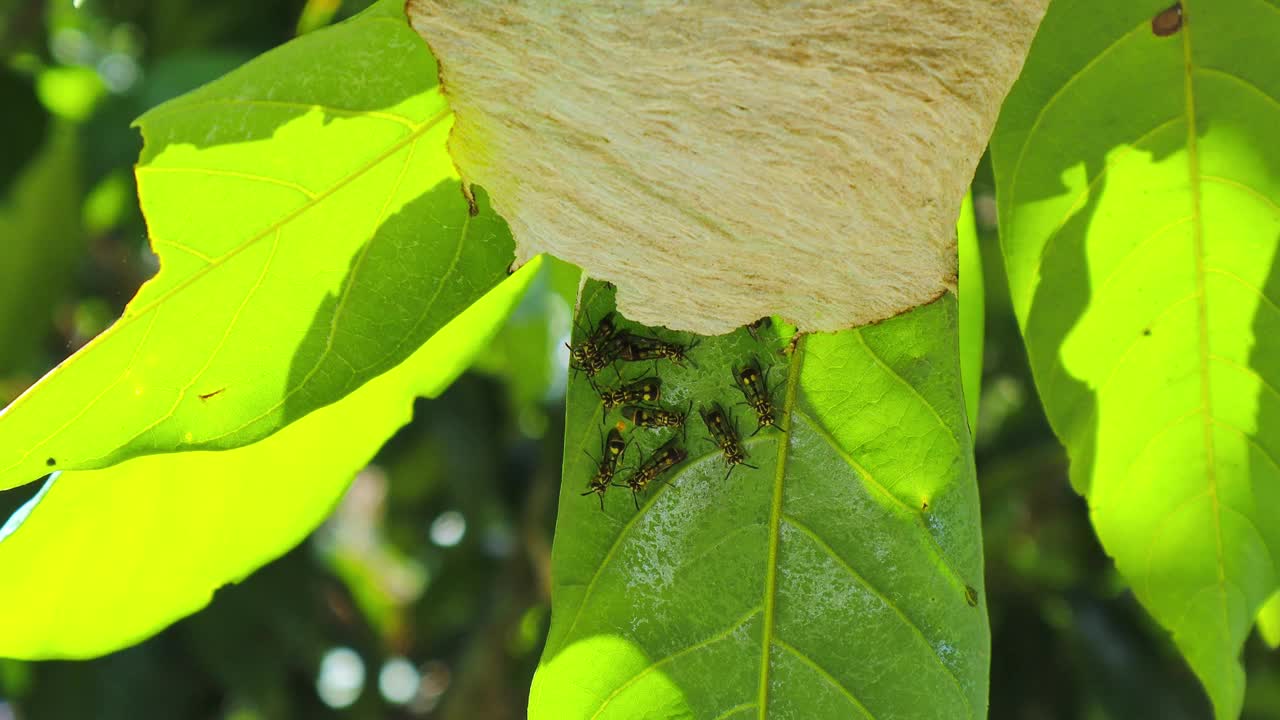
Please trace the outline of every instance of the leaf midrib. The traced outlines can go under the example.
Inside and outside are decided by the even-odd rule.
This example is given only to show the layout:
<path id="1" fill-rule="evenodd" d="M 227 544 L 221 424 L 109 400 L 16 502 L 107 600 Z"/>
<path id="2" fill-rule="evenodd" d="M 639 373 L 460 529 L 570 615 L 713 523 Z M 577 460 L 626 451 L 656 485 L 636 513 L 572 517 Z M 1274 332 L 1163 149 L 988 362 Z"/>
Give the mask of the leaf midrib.
<path id="1" fill-rule="evenodd" d="M 786 392 L 781 413 L 783 426 L 780 430 L 780 439 L 776 455 L 775 473 L 769 525 L 770 530 L 763 604 L 760 676 L 757 697 L 758 718 L 765 720 L 768 712 L 768 694 L 771 647 L 778 641 L 774 636 L 778 558 L 783 510 L 783 488 L 790 445 L 790 434 L 792 427 L 792 412 L 795 408 L 800 370 L 803 360 L 806 339 L 802 334 L 796 342 L 789 365 Z"/>
<path id="2" fill-rule="evenodd" d="M 1212 510 L 1216 551 L 1217 589 L 1222 621 L 1221 642 L 1230 656 L 1230 624 L 1227 610 L 1225 564 L 1220 503 L 1215 463 L 1210 376 L 1210 353 L 1208 337 L 1208 320 L 1202 202 L 1194 85 L 1193 56 L 1191 44 L 1191 15 L 1186 6 L 1189 2 L 1183 5 L 1182 43 L 1184 58 L 1184 86 L 1187 123 L 1187 143 L 1188 167 L 1191 202 L 1193 249 L 1195 257 L 1195 273 L 1197 289 L 1198 341 L 1200 376 L 1201 402 L 1206 411 L 1201 417 L 1201 422 L 1205 455 L 1205 470 Z"/>

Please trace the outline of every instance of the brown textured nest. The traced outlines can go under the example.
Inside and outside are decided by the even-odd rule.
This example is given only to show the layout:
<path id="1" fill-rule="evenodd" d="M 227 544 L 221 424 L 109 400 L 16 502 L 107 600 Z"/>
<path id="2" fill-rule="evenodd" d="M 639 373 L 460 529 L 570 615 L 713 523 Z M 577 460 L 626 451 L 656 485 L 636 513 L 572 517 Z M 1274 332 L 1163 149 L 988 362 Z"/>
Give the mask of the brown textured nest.
<path id="1" fill-rule="evenodd" d="M 445 93 L 457 116 L 449 146 L 463 180 L 483 186 L 516 235 L 520 260 L 545 251 L 582 266 L 589 275 L 617 284 L 619 310 L 636 321 L 707 334 L 722 333 L 767 314 L 781 315 L 804 330 L 835 330 L 881 320 L 933 299 L 956 283 L 955 217 L 974 170 L 1048 0 L 889 0 L 748 3 L 728 0 L 605 2 L 502 2 L 495 0 L 409 0 L 408 16 L 440 61 Z"/>

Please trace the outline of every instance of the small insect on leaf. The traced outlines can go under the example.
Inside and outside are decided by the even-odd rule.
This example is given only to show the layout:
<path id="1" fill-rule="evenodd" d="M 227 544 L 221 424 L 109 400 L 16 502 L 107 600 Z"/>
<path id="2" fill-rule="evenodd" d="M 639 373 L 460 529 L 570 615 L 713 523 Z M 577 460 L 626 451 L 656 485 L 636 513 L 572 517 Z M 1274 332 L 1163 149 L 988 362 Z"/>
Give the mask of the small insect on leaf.
<path id="1" fill-rule="evenodd" d="M 972 607 L 978 607 L 978 594 L 976 589 L 969 585 L 965 585 L 965 594 L 967 603 Z"/>
<path id="2" fill-rule="evenodd" d="M 746 454 L 745 450 L 742 446 L 735 425 L 719 403 L 713 403 L 708 407 L 700 408 L 700 414 L 712 438 L 721 451 L 728 468 L 725 478 L 726 482 L 735 466 L 740 465 L 754 469 L 758 468 L 745 462 Z"/>
<path id="3" fill-rule="evenodd" d="M 649 484 L 687 458 L 687 451 L 679 445 L 678 440 L 673 437 L 656 450 L 651 456 L 642 462 L 637 470 L 630 475 L 624 484 L 614 484 L 620 487 L 630 488 L 636 509 L 639 510 L 638 494 L 645 491 Z"/>
<path id="4" fill-rule="evenodd" d="M 765 316 L 745 326 L 745 327 L 752 338 L 758 341 L 760 340 L 759 332 L 763 329 L 769 327 L 771 323 L 771 319 L 769 316 Z"/>
<path id="5" fill-rule="evenodd" d="M 1178 32 L 1182 26 L 1183 20 L 1182 4 L 1178 2 L 1162 11 L 1153 17 L 1151 21 L 1152 33 L 1158 37 L 1168 37 Z"/>
<path id="6" fill-rule="evenodd" d="M 639 427 L 654 428 L 673 428 L 684 427 L 687 415 L 685 411 L 627 405 L 622 408 L 623 416 Z"/>
<path id="7" fill-rule="evenodd" d="M 614 390 L 598 390 L 605 412 L 620 405 L 639 403 L 655 403 L 661 398 L 661 380 L 657 378 L 645 378 L 622 386 Z"/>
<path id="8" fill-rule="evenodd" d="M 566 344 L 570 355 L 570 368 L 583 371 L 590 379 L 617 358 L 613 351 L 616 346 L 615 338 L 618 334 L 613 321 L 613 313 L 609 312 L 603 316 L 592 331 L 582 333 L 587 336 L 576 345 Z"/>
<path id="9" fill-rule="evenodd" d="M 588 482 L 588 489 L 580 494 L 583 496 L 597 493 L 602 512 L 604 508 L 604 495 L 611 483 L 627 447 L 617 427 L 610 430 L 604 442 L 600 461 L 596 472 Z"/>
<path id="10" fill-rule="evenodd" d="M 777 429 L 781 429 L 776 420 L 770 392 L 758 359 L 752 357 L 746 364 L 734 370 L 735 383 L 744 395 L 747 405 L 755 411 L 758 425 L 756 430 L 750 434 L 754 435 L 765 427 L 773 427 Z"/>
<path id="11" fill-rule="evenodd" d="M 665 341 L 655 338 L 637 335 L 624 331 L 616 333 L 611 344 L 614 355 L 623 361 L 632 362 L 666 359 L 681 365 L 686 361 L 696 366 L 688 357 L 688 353 L 698 344 L 696 340 L 687 346 Z"/>

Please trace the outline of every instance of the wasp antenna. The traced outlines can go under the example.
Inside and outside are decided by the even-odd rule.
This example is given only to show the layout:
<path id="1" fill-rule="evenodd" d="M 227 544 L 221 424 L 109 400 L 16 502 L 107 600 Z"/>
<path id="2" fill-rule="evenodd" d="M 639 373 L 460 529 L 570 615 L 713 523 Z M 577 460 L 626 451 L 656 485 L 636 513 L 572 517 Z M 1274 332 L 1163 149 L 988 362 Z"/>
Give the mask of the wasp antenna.
<path id="1" fill-rule="evenodd" d="M 634 490 L 632 491 L 633 503 L 637 512 L 639 509 L 638 498 Z"/>
<path id="2" fill-rule="evenodd" d="M 605 509 L 604 504 L 603 497 L 603 493 L 599 493 L 599 503 L 601 511 L 604 512 Z"/>
<path id="3" fill-rule="evenodd" d="M 759 469 L 758 466 L 753 465 L 745 463 L 740 463 L 744 466 L 748 468 L 755 469 Z"/>
<path id="4" fill-rule="evenodd" d="M 585 496 L 597 492 L 594 490 L 590 490 L 590 489 L 586 491 L 581 493 L 580 492 L 580 496 Z"/>
<path id="5" fill-rule="evenodd" d="M 756 430 L 751 433 L 750 436 L 754 436 L 762 429 L 767 425 L 759 425 L 756 429 Z"/>

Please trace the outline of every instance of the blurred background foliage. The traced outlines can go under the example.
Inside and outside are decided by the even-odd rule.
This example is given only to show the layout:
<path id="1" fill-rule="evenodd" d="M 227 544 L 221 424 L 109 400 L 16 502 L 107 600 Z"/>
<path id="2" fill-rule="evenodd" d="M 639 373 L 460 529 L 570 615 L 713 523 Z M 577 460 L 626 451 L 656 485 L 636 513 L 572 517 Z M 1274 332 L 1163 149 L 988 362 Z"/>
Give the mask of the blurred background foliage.
<path id="1" fill-rule="evenodd" d="M 438 400 L 418 403 L 414 422 L 397 434 L 358 478 L 331 519 L 304 544 L 237 585 L 219 590 L 209 608 L 132 648 L 93 661 L 24 663 L 0 659 L 0 719 L 295 718 L 520 718 L 548 622 L 549 562 L 563 431 L 564 351 L 578 271 L 552 262 L 481 361 Z M 362 10 L 362 0 L 0 0 L 0 405 L 7 404 L 34 380 L 109 324 L 156 265 L 137 204 L 132 171 L 141 140 L 128 123 L 149 107 L 199 85 L 277 44 Z M 985 366 L 977 448 L 992 630 L 991 717 L 1024 719 L 1208 718 L 1208 703 L 1185 664 L 1123 586 L 1091 531 L 1085 503 L 1068 487 L 1065 458 L 1039 408 L 1007 297 L 996 235 L 991 167 L 984 159 L 975 178 L 974 193 L 987 281 Z M 1247 645 L 1247 718 L 1280 718 L 1280 661 L 1255 636 Z M 0 519 L 36 491 L 33 486 L 0 493 Z M 23 592 L 0 575 L 0 592 Z"/>

